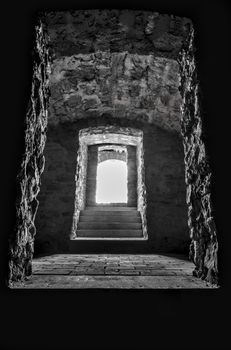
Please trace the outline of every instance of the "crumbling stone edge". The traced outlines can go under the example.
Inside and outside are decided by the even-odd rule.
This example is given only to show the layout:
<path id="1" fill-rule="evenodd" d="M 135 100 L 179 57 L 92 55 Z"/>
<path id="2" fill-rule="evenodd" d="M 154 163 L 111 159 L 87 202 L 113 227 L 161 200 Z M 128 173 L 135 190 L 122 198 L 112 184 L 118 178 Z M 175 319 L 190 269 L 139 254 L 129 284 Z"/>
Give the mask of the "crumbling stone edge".
<path id="1" fill-rule="evenodd" d="M 217 230 L 213 213 L 213 209 L 211 195 L 211 189 L 212 177 L 211 170 L 203 139 L 204 131 L 202 107 L 200 89 L 196 65 L 194 39 L 195 32 L 193 26 L 179 54 L 178 61 L 180 68 L 181 79 L 180 90 L 183 100 L 181 126 L 181 133 L 183 138 L 185 169 L 186 193 L 186 199 L 188 207 L 188 224 L 190 231 L 190 236 L 191 240 L 189 257 L 194 262 L 196 266 L 193 272 L 194 275 L 211 283 L 218 286 L 218 249 Z"/>
<path id="2" fill-rule="evenodd" d="M 49 97 L 48 78 L 50 71 L 50 63 L 51 61 L 49 52 L 48 37 L 44 24 L 39 19 L 35 28 L 36 39 L 34 48 L 33 67 L 33 74 L 31 91 L 31 95 L 28 106 L 25 121 L 25 142 L 21 165 L 16 180 L 17 191 L 16 198 L 16 221 L 14 229 L 9 238 L 9 255 L 8 276 L 7 287 L 12 287 L 14 281 L 22 281 L 27 278 L 32 274 L 32 264 L 34 237 L 36 233 L 34 222 L 35 217 L 39 203 L 36 198 L 39 192 L 41 183 L 40 177 L 44 169 L 45 159 L 43 152 L 46 140 L 47 119 L 48 101 Z"/>

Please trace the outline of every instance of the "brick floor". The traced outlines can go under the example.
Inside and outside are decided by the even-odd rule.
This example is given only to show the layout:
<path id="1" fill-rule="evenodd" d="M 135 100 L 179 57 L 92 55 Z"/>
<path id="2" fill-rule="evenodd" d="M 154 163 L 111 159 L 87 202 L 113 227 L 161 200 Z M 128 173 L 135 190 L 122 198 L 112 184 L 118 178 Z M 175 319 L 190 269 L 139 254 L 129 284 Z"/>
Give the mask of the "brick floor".
<path id="1" fill-rule="evenodd" d="M 42 257 L 33 260 L 33 276 L 23 283 L 18 282 L 13 284 L 12 288 L 27 288 L 36 289 L 40 288 L 51 289 L 83 289 L 96 288 L 104 289 L 113 288 L 138 289 L 142 288 L 149 289 L 169 289 L 182 288 L 186 289 L 199 288 L 214 288 L 211 285 L 193 276 L 192 272 L 195 266 L 182 255 L 159 255 L 155 254 L 149 255 L 129 255 L 125 254 L 121 255 L 111 254 L 58 254 L 50 256 Z"/>

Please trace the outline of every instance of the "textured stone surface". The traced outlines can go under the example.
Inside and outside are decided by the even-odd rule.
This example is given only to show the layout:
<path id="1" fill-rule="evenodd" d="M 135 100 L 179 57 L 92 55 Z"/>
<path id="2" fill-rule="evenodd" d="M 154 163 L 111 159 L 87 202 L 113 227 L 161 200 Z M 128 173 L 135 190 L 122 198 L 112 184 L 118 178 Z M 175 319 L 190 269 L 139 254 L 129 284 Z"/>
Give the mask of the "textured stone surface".
<path id="1" fill-rule="evenodd" d="M 100 117 L 105 114 L 112 117 L 121 118 L 127 118 L 133 120 L 139 120 L 158 125 L 166 129 L 180 132 L 180 108 L 182 100 L 178 89 L 179 83 L 179 75 L 177 62 L 171 59 L 155 57 L 154 55 L 148 55 L 132 54 L 125 52 L 114 53 L 108 52 L 98 52 L 86 55 L 80 54 L 74 56 L 57 59 L 53 61 L 50 82 L 51 96 L 49 114 L 49 123 L 54 125 L 59 123 L 75 121 L 84 118 L 90 118 L 94 116 Z"/>
<path id="2" fill-rule="evenodd" d="M 15 283 L 13 288 L 90 288 L 124 288 L 135 289 L 146 288 L 157 289 L 208 288 L 212 288 L 213 286 L 192 276 L 193 263 L 189 262 L 186 256 L 176 255 L 172 256 L 150 255 L 131 255 L 127 254 L 121 255 L 95 255 L 63 255 L 59 254 L 46 257 L 38 258 L 33 260 L 33 276 L 23 284 Z"/>
<path id="3" fill-rule="evenodd" d="M 211 184 L 212 178 L 211 171 L 203 140 L 204 133 L 202 119 L 203 116 L 200 101 L 200 94 L 194 54 L 194 33 L 192 29 L 191 34 L 186 42 L 179 58 L 180 69 L 181 73 L 181 85 L 180 89 L 183 97 L 181 129 L 183 138 L 185 158 L 185 175 L 187 190 L 188 217 L 188 223 L 190 230 L 191 244 L 190 255 L 196 266 L 193 274 L 213 283 L 218 283 L 218 277 L 217 254 L 218 249 L 217 234 L 211 198 Z"/>
<path id="4" fill-rule="evenodd" d="M 55 124 L 66 121 L 71 121 L 94 116 L 100 117 L 105 113 L 113 117 L 143 120 L 160 125 L 165 128 L 180 131 L 180 111 L 181 97 L 178 90 L 179 83 L 178 66 L 176 59 L 184 41 L 188 34 L 191 23 L 189 19 L 165 15 L 147 11 L 107 10 L 88 10 L 86 11 L 58 12 L 49 12 L 44 17 L 44 21 L 47 25 L 50 38 L 49 45 L 53 56 L 52 73 L 50 78 L 51 100 L 49 115 L 49 122 Z"/>
<path id="5" fill-rule="evenodd" d="M 190 275 L 181 276 L 167 275 L 164 276 L 160 275 L 137 275 L 136 273 L 132 273 L 129 275 L 124 274 L 112 273 L 109 275 L 100 276 L 96 274 L 90 275 L 71 275 L 61 274 L 46 275 L 33 275 L 30 280 L 19 283 L 14 283 L 12 288 L 17 289 L 91 289 L 130 289 L 161 289 L 159 290 L 174 289 L 182 290 L 189 289 L 210 289 L 216 287 Z"/>
<path id="6" fill-rule="evenodd" d="M 79 53 L 86 54 L 99 51 L 108 52 L 116 52 L 127 51 L 132 53 L 147 54 L 152 53 L 156 56 L 165 57 L 176 58 L 184 40 L 187 36 L 191 21 L 186 18 L 182 18 L 171 15 L 160 14 L 156 12 L 144 11 L 120 10 L 92 10 L 65 12 L 49 12 L 44 16 L 44 20 L 48 25 L 49 33 L 51 40 L 51 47 L 54 57 L 72 56 Z"/>
<path id="7" fill-rule="evenodd" d="M 36 27 L 36 38 L 35 59 L 31 98 L 28 107 L 25 123 L 25 150 L 22 161 L 20 171 L 17 177 L 17 182 L 18 188 L 16 202 L 16 225 L 14 231 L 11 233 L 9 241 L 10 246 L 9 263 L 9 281 L 21 279 L 31 274 L 34 237 L 36 233 L 36 228 L 34 224 L 34 220 L 39 203 L 36 198 L 40 188 L 40 176 L 44 168 L 45 159 L 43 155 L 43 151 L 46 140 L 47 114 L 48 86 L 49 56 L 47 46 L 47 36 L 44 31 L 42 23 Z"/>

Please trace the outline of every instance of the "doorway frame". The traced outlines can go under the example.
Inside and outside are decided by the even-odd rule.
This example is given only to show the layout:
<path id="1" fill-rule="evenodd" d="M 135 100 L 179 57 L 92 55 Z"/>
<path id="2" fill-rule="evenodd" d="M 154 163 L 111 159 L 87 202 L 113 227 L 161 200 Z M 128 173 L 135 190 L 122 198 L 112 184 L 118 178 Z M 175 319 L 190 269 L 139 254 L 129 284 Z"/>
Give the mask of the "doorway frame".
<path id="1" fill-rule="evenodd" d="M 146 199 L 145 176 L 144 167 L 143 144 L 143 131 L 133 128 L 113 126 L 93 127 L 81 129 L 78 136 L 79 144 L 79 148 L 77 152 L 77 162 L 75 179 L 76 183 L 76 187 L 74 205 L 74 209 L 72 227 L 70 237 L 71 241 L 78 238 L 76 234 L 81 210 L 84 210 L 86 205 L 87 168 L 88 160 L 88 146 L 99 144 L 109 144 L 130 145 L 136 147 L 137 173 L 137 210 L 141 213 L 141 218 L 143 235 L 143 239 L 147 240 L 148 238 L 146 212 Z"/>

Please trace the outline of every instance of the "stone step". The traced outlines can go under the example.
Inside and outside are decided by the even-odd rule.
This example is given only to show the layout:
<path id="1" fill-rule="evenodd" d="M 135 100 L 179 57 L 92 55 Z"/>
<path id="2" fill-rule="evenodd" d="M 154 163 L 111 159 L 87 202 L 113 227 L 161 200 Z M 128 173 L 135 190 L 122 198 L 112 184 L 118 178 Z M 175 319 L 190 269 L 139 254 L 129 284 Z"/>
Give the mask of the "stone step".
<path id="1" fill-rule="evenodd" d="M 82 212 L 80 215 L 80 222 L 109 222 L 109 223 L 113 221 L 114 222 L 140 223 L 141 221 L 141 217 L 139 216 L 132 216 L 112 215 L 103 215 L 105 214 L 97 215 L 82 215 Z"/>
<path id="2" fill-rule="evenodd" d="M 77 237 L 89 237 L 104 238 L 108 237 L 112 238 L 127 237 L 142 237 L 142 230 L 130 230 L 126 229 L 110 230 L 87 230 L 79 229 L 81 230 L 77 230 Z"/>
<path id="3" fill-rule="evenodd" d="M 142 228 L 141 223 L 137 223 L 129 222 L 130 223 L 124 222 L 105 222 L 99 221 L 101 222 L 79 222 L 78 227 L 78 229 L 111 229 L 109 230 L 118 229 L 140 229 Z"/>
<path id="4" fill-rule="evenodd" d="M 129 207 L 117 206 L 119 207 L 100 206 L 96 205 L 98 206 L 90 206 L 85 208 L 84 211 L 90 211 L 88 210 L 93 211 L 127 211 L 125 212 L 130 211 L 137 211 L 137 208 L 135 207 Z"/>
<path id="5" fill-rule="evenodd" d="M 105 211 L 99 210 L 83 210 L 82 212 L 81 210 L 81 215 L 84 216 L 104 216 L 114 216 L 135 217 L 139 217 L 140 215 L 141 214 L 137 211 L 109 211 L 103 210 Z"/>

